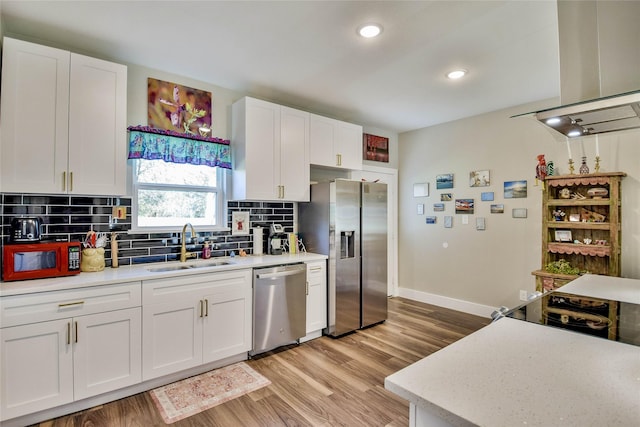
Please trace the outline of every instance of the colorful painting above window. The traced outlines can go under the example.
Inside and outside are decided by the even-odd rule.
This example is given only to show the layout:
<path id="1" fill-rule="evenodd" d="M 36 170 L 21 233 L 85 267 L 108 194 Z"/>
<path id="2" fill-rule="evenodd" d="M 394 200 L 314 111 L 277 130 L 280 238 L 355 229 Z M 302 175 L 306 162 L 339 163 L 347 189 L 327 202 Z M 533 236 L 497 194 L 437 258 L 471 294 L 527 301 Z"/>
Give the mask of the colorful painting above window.
<path id="1" fill-rule="evenodd" d="M 148 78 L 148 125 L 154 128 L 169 130 L 177 132 L 197 135 L 204 133 L 205 137 L 212 127 L 212 93 L 169 82 Z"/>

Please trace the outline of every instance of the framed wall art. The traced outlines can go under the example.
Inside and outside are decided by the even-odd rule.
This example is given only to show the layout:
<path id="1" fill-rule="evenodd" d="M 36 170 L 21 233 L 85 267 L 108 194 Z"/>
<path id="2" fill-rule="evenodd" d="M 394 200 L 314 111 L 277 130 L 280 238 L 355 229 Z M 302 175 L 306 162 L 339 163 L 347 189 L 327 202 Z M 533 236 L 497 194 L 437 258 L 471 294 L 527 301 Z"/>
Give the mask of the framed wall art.
<path id="1" fill-rule="evenodd" d="M 527 198 L 527 180 L 520 180 L 518 181 L 504 181 L 504 198 Z"/>
<path id="2" fill-rule="evenodd" d="M 232 235 L 248 235 L 250 228 L 250 213 L 247 211 L 233 211 L 232 214 Z"/>
<path id="3" fill-rule="evenodd" d="M 363 133 L 363 146 L 364 160 L 374 161 L 388 163 L 389 161 L 389 138 L 365 133 Z"/>
<path id="4" fill-rule="evenodd" d="M 201 130 L 212 129 L 212 96 L 210 92 L 152 78 L 148 78 L 148 125 L 155 128 L 190 134 L 202 134 Z M 206 134 L 202 136 L 211 136 Z"/>
<path id="5" fill-rule="evenodd" d="M 527 208 L 515 208 L 513 209 L 512 210 L 512 218 L 527 218 Z"/>
<path id="6" fill-rule="evenodd" d="M 436 176 L 436 189 L 446 189 L 453 188 L 453 174 L 441 174 Z"/>
<path id="7" fill-rule="evenodd" d="M 428 224 L 436 224 L 437 218 L 436 216 L 427 216 L 425 221 L 427 225 Z"/>
<path id="8" fill-rule="evenodd" d="M 447 201 L 452 201 L 453 199 L 452 193 L 441 193 L 440 198 L 440 200 L 444 202 Z"/>
<path id="9" fill-rule="evenodd" d="M 495 214 L 500 214 L 504 213 L 504 204 L 491 204 L 490 209 L 490 213 Z"/>
<path id="10" fill-rule="evenodd" d="M 473 214 L 474 212 L 474 199 L 456 199 L 455 202 L 455 213 L 458 214 Z"/>
<path id="11" fill-rule="evenodd" d="M 481 201 L 493 201 L 494 199 L 494 192 L 482 192 L 481 195 Z"/>
<path id="12" fill-rule="evenodd" d="M 417 183 L 413 184 L 413 197 L 428 197 L 429 195 L 429 183 L 425 182 L 423 183 Z"/>
<path id="13" fill-rule="evenodd" d="M 470 172 L 469 181 L 470 187 L 482 187 L 490 185 L 490 174 L 489 170 L 479 170 Z"/>

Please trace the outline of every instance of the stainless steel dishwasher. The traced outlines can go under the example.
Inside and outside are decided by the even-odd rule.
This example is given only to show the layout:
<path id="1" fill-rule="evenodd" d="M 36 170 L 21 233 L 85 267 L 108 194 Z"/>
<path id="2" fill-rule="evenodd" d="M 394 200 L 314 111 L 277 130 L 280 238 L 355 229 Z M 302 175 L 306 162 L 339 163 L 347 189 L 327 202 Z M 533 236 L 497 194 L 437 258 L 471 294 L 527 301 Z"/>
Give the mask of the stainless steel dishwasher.
<path id="1" fill-rule="evenodd" d="M 258 269 L 254 269 L 253 294 L 253 305 L 254 309 L 253 324 L 253 347 L 249 354 L 251 356 L 271 350 L 280 346 L 299 342 L 300 338 L 306 335 L 306 264 L 290 264 L 280 266 Z"/>

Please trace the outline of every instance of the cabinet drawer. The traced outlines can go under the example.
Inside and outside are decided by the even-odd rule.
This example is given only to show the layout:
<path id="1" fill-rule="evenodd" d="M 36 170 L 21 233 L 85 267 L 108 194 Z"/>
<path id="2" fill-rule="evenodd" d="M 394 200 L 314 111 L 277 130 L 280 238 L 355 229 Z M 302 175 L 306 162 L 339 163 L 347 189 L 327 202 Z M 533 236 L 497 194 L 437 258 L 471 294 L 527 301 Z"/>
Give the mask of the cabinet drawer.
<path id="1" fill-rule="evenodd" d="M 46 292 L 23 295 L 9 296 L 0 298 L 0 324 L 4 327 L 20 325 L 85 315 L 121 309 L 136 307 L 141 305 L 141 281 L 107 285 L 70 290 Z"/>
<path id="2" fill-rule="evenodd" d="M 308 280 L 312 277 L 324 276 L 325 275 L 326 263 L 325 261 L 320 261 L 318 262 L 309 262 L 305 265 L 307 265 L 307 280 Z"/>
<path id="3" fill-rule="evenodd" d="M 144 305 L 151 304 L 155 304 L 170 303 L 178 298 L 182 298 L 191 295 L 198 299 L 220 287 L 235 286 L 239 287 L 248 286 L 250 287 L 252 282 L 252 271 L 249 269 L 245 270 L 240 270 L 212 273 L 207 273 L 160 279 L 147 280 L 143 282 L 142 291 L 142 297 Z"/>

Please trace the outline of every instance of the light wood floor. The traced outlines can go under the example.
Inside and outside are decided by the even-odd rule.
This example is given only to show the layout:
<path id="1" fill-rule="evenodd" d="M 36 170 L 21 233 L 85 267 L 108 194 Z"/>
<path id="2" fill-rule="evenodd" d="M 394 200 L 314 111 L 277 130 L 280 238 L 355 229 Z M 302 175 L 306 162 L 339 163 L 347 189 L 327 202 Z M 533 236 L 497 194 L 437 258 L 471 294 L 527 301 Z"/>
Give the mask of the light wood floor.
<path id="1" fill-rule="evenodd" d="M 248 361 L 249 365 L 268 378 L 273 384 L 173 424 L 177 427 L 196 426 L 382 426 L 408 426 L 408 403 L 383 388 L 385 377 L 488 324 L 490 320 L 401 298 L 389 299 L 389 317 L 386 322 L 336 339 L 324 337 L 278 351 L 266 353 Z M 39 427 L 165 426 L 163 421 L 147 392 L 81 412 L 38 424 Z"/>

